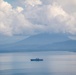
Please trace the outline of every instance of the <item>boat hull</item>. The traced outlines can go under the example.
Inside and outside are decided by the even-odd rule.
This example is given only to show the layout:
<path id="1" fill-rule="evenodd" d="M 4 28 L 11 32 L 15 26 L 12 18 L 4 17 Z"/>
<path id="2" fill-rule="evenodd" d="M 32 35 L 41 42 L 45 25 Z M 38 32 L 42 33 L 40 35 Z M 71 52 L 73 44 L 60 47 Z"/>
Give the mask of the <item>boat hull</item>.
<path id="1" fill-rule="evenodd" d="M 37 59 L 29 59 L 32 61 L 43 61 L 43 59 L 35 58 Z"/>

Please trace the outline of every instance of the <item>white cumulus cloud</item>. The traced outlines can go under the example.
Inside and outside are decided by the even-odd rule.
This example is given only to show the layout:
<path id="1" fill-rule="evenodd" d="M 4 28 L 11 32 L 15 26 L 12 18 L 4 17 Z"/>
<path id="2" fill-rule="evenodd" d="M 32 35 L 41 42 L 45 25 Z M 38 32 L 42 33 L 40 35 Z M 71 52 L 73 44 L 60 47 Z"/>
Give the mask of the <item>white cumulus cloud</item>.
<path id="1" fill-rule="evenodd" d="M 17 7 L 17 9 L 15 9 L 19 12 L 22 12 L 23 10 L 23 8 L 21 7 Z"/>
<path id="2" fill-rule="evenodd" d="M 43 3 L 39 0 L 25 0 L 25 4 L 32 6 L 41 5 Z"/>
<path id="3" fill-rule="evenodd" d="M 0 34 L 13 36 L 14 35 L 31 35 L 44 32 L 55 33 L 63 33 L 72 35 L 76 35 L 76 10 L 72 11 L 74 10 L 69 10 L 69 5 L 74 7 L 72 8 L 75 9 L 74 4 L 75 6 L 76 1 L 74 0 L 73 1 L 74 2 L 71 2 L 72 0 L 69 1 L 69 0 L 66 1 L 65 0 L 61 2 L 60 0 L 52 0 L 54 1 L 50 0 L 19 0 L 15 1 L 18 3 L 19 1 L 19 4 L 18 5 L 14 5 L 17 7 L 13 7 L 15 6 L 10 4 L 12 3 L 5 2 L 4 0 L 0 0 Z M 21 2 L 21 6 L 20 4 Z M 64 4 L 65 2 L 65 6 Z M 28 7 L 25 7 L 26 6 Z"/>

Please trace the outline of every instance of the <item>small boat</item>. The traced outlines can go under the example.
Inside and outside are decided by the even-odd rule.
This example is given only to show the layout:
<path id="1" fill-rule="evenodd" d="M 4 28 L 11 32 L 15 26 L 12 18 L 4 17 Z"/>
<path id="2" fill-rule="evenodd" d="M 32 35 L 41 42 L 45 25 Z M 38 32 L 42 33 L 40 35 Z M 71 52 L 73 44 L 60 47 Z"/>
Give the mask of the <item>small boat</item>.
<path id="1" fill-rule="evenodd" d="M 43 61 L 43 59 L 35 58 L 37 59 L 29 59 L 32 61 Z"/>

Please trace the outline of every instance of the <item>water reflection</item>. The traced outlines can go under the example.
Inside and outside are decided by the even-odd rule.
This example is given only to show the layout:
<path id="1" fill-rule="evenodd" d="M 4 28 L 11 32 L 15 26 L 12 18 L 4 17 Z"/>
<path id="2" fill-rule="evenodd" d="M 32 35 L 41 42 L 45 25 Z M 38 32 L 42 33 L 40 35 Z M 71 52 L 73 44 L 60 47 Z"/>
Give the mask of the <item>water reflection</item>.
<path id="1" fill-rule="evenodd" d="M 0 75 L 76 75 L 76 53 L 68 52 L 33 52 L 31 53 L 1 53 L 0 56 Z M 33 62 L 29 60 L 32 58 L 40 58 L 45 60 L 41 62 L 35 62 L 37 61 Z"/>

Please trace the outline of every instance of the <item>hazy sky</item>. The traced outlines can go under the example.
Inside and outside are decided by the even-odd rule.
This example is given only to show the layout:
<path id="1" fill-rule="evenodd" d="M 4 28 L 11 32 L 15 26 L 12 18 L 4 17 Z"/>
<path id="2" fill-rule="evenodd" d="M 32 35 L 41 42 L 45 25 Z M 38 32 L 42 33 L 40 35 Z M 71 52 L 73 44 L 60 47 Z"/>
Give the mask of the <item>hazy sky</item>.
<path id="1" fill-rule="evenodd" d="M 39 33 L 64 33 L 70 35 L 76 36 L 76 0 L 0 0 L 0 36 L 12 36 L 10 37 L 18 35 L 28 36 L 33 35 Z"/>

